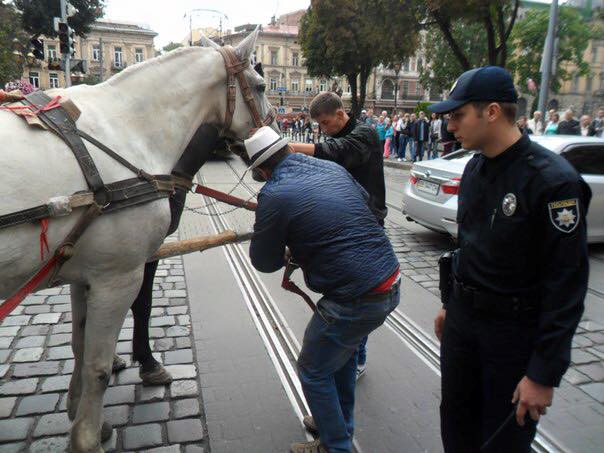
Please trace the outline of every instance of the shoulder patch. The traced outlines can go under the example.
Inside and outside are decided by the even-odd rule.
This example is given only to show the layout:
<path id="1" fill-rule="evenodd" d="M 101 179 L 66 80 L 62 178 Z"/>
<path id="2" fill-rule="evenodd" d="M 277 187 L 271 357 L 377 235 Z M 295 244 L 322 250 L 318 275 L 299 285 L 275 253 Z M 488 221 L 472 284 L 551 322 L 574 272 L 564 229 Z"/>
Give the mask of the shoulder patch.
<path id="1" fill-rule="evenodd" d="M 580 221 L 579 203 L 577 198 L 573 199 L 563 200 L 548 203 L 548 208 L 550 220 L 555 228 L 565 233 L 570 233 L 576 229 Z"/>

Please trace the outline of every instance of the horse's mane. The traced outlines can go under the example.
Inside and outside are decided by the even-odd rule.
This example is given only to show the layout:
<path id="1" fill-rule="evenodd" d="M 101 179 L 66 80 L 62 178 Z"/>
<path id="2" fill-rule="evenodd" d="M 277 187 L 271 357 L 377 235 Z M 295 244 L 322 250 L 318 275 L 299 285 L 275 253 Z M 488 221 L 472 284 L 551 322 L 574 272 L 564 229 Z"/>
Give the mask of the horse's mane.
<path id="1" fill-rule="evenodd" d="M 181 56 L 183 54 L 197 52 L 201 49 L 206 50 L 210 50 L 209 48 L 199 47 L 188 47 L 184 48 L 179 48 L 159 56 L 131 66 L 127 67 L 103 83 L 110 85 L 115 85 L 149 67 L 154 66 Z"/>

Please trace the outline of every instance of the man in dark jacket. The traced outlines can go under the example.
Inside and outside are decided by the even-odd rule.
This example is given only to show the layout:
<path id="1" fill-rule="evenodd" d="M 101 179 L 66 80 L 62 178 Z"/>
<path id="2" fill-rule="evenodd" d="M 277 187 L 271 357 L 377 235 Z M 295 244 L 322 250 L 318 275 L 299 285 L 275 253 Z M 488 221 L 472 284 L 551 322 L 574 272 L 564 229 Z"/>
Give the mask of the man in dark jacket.
<path id="1" fill-rule="evenodd" d="M 429 137 L 429 132 L 430 126 L 428 121 L 423 110 L 419 114 L 419 119 L 415 125 L 414 138 L 416 146 L 413 161 L 416 162 L 418 155 L 420 161 L 423 160 L 424 150 L 425 145 L 428 143 Z"/>
<path id="2" fill-rule="evenodd" d="M 344 167 L 353 177 L 369 193 L 369 207 L 382 227 L 388 211 L 385 204 L 385 186 L 383 166 L 383 148 L 380 144 L 379 138 L 375 129 L 352 118 L 346 114 L 340 97 L 330 91 L 320 94 L 314 98 L 310 106 L 311 117 L 318 122 L 323 131 L 330 137 L 323 143 L 309 145 L 294 143 L 290 145 L 294 152 L 300 152 L 320 159 L 333 161 Z M 367 338 L 360 343 L 358 362 L 358 377 L 362 376 L 365 371 L 366 359 L 366 348 Z"/>
<path id="3" fill-rule="evenodd" d="M 383 323 L 390 312 L 398 305 L 400 280 L 399 264 L 386 235 L 367 205 L 368 194 L 345 169 L 335 163 L 290 152 L 286 139 L 282 139 L 270 128 L 262 127 L 245 144 L 256 178 L 268 181 L 259 193 L 250 257 L 255 268 L 262 272 L 275 272 L 283 267 L 288 247 L 292 259 L 302 268 L 307 286 L 323 295 L 306 329 L 298 363 L 300 381 L 313 417 L 304 419 L 305 426 L 318 430 L 320 439 L 311 443 L 292 444 L 293 453 L 347 453 L 352 451 L 353 421 L 357 350 L 361 340 Z"/>
<path id="4" fill-rule="evenodd" d="M 559 135 L 581 135 L 581 129 L 580 124 L 573 116 L 573 111 L 569 109 L 565 113 L 564 120 L 559 122 L 557 133 Z"/>

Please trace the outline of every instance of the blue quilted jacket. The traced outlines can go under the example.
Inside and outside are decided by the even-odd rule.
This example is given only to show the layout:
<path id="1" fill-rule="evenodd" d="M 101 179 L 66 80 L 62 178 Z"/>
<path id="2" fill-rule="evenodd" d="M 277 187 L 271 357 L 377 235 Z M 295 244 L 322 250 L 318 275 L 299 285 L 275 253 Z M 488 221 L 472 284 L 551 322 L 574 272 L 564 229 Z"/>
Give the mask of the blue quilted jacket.
<path id="1" fill-rule="evenodd" d="M 275 272 L 284 266 L 284 250 L 286 245 L 290 248 L 293 258 L 302 268 L 307 286 L 333 300 L 344 302 L 360 296 L 386 280 L 398 267 L 397 259 L 383 229 L 379 224 L 367 205 L 368 196 L 366 192 L 343 167 L 335 163 L 298 154 L 290 154 L 276 167 L 271 178 L 260 191 L 250 255 L 253 264 L 260 272 Z"/>

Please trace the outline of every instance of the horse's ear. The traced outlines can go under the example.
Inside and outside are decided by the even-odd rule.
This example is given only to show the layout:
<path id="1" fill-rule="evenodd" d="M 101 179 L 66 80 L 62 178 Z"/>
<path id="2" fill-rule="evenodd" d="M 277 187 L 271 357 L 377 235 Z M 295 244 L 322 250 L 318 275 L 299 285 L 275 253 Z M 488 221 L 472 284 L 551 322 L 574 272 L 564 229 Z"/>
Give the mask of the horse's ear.
<path id="1" fill-rule="evenodd" d="M 215 42 L 207 37 L 202 33 L 200 33 L 200 43 L 202 47 L 220 48 L 220 45 L 219 45 Z"/>
<path id="2" fill-rule="evenodd" d="M 264 73 L 263 69 L 262 64 L 261 62 L 257 62 L 259 63 L 255 64 L 254 69 L 260 76 L 264 78 Z"/>
<path id="3" fill-rule="evenodd" d="M 255 30 L 242 41 L 238 44 L 235 50 L 237 54 L 243 62 L 244 61 L 249 60 L 251 56 L 254 51 L 257 38 L 259 34 L 259 26 L 257 26 Z"/>

